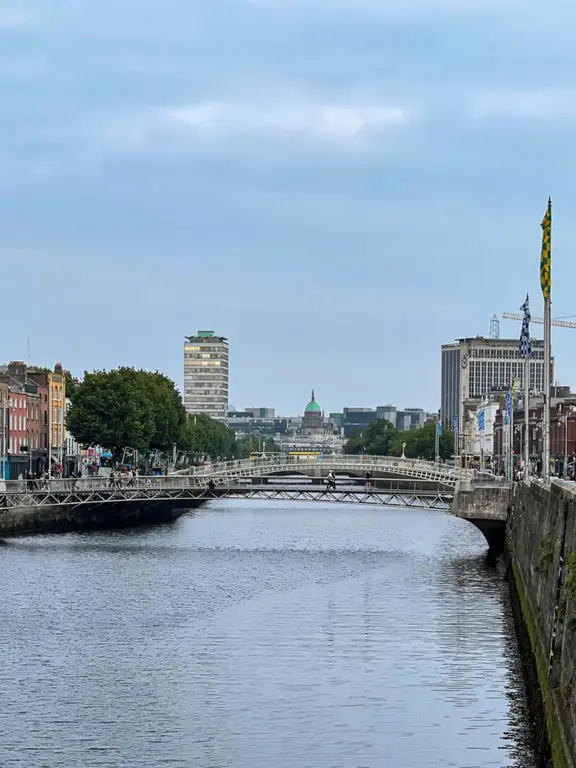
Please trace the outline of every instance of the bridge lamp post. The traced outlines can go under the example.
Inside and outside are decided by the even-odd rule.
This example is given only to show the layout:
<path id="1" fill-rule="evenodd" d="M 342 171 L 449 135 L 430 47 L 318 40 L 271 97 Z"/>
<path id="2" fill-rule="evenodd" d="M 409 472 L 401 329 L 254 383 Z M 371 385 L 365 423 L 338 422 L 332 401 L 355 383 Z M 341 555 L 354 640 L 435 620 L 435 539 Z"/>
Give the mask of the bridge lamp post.
<path id="1" fill-rule="evenodd" d="M 568 475 L 567 471 L 568 465 L 568 432 L 569 414 L 574 408 L 570 406 L 569 410 L 558 418 L 558 423 L 564 425 L 564 451 L 563 474 L 563 479 L 566 480 L 568 479 Z"/>
<path id="2" fill-rule="evenodd" d="M 539 420 L 536 424 L 536 428 L 535 435 L 537 442 L 536 453 L 541 456 L 542 467 L 543 469 L 542 445 L 541 446 L 542 440 L 542 435 L 543 421 Z"/>
<path id="3" fill-rule="evenodd" d="M 523 449 L 523 425 L 516 425 L 514 429 L 515 434 L 519 435 L 519 456 L 522 457 L 524 456 Z"/>

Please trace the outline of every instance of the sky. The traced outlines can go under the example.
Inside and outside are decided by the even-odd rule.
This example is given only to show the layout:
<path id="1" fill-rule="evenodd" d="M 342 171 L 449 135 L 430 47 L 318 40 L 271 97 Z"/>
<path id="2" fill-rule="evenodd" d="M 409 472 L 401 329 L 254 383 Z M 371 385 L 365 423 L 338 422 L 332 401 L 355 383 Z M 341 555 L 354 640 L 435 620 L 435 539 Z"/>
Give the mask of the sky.
<path id="1" fill-rule="evenodd" d="M 52 365 L 58 360 L 75 374 L 123 365 L 162 370 L 182 386 L 184 336 L 206 328 L 228 337 L 230 345 L 230 402 L 237 408 L 268 405 L 283 414 L 302 413 L 312 388 L 325 411 L 387 404 L 431 410 L 439 408 L 440 345 L 459 337 L 488 334 L 491 315 L 517 311 L 529 291 L 533 315 L 543 314 L 539 279 L 540 225 L 549 195 L 553 196 L 552 316 L 575 315 L 576 175 L 576 2 L 567 0 L 281 0 L 0 0 L 0 307 L 4 317 L 0 358 Z M 557 380 L 576 387 L 575 330 L 553 330 Z M 519 323 L 502 320 L 501 336 L 519 336 Z"/>

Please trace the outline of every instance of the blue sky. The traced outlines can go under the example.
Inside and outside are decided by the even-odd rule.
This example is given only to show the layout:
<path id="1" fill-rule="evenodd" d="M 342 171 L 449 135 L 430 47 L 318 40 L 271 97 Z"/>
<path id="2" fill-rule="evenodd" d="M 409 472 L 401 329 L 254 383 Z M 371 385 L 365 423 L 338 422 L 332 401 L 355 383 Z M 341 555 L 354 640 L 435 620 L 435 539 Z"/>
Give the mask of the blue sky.
<path id="1" fill-rule="evenodd" d="M 576 66 L 576 2 L 566 0 L 392 0 L 21 0 L 0 5 L 0 260 L 4 317 L 1 359 L 25 359 L 30 336 L 33 363 L 51 364 L 58 360 L 75 373 L 125 364 L 163 370 L 181 385 L 183 336 L 208 327 L 229 337 L 231 348 L 230 401 L 236 406 L 269 405 L 284 413 L 302 412 L 313 386 L 325 410 L 389 403 L 430 409 L 438 408 L 440 344 L 460 336 L 488 333 L 491 314 L 517 310 L 529 290 L 534 314 L 542 314 L 538 277 L 540 225 L 549 193 L 554 199 L 553 316 L 574 314 Z M 575 331 L 559 329 L 552 335 L 559 379 L 576 387 Z M 517 336 L 519 324 L 504 320 L 501 335 Z"/>

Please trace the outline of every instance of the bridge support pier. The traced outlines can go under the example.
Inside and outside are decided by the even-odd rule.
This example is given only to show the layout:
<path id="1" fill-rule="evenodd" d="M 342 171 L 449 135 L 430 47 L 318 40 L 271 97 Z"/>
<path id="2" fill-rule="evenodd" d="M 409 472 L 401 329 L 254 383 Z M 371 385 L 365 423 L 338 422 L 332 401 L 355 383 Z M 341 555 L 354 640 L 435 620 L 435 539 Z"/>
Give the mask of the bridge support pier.
<path id="1" fill-rule="evenodd" d="M 467 520 L 477 527 L 483 534 L 491 551 L 502 552 L 505 544 L 506 528 L 511 495 L 511 488 L 508 482 L 496 480 L 492 482 L 472 480 L 459 480 L 457 484 L 452 507 L 452 513 L 456 516 Z"/>

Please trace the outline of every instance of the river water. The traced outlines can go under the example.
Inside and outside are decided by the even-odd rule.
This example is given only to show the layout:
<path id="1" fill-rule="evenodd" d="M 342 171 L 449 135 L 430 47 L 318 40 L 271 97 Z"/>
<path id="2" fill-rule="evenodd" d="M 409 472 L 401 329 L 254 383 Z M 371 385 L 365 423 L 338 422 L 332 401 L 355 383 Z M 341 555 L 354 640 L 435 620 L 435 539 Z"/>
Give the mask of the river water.
<path id="1" fill-rule="evenodd" d="M 0 767 L 5 768 L 392 768 L 536 766 L 530 747 L 530 727 L 509 602 L 501 570 L 486 563 L 484 540 L 472 525 L 439 512 L 314 504 L 225 501 L 208 505 L 167 526 L 127 531 L 17 539 L 0 549 L 0 637 Z"/>

